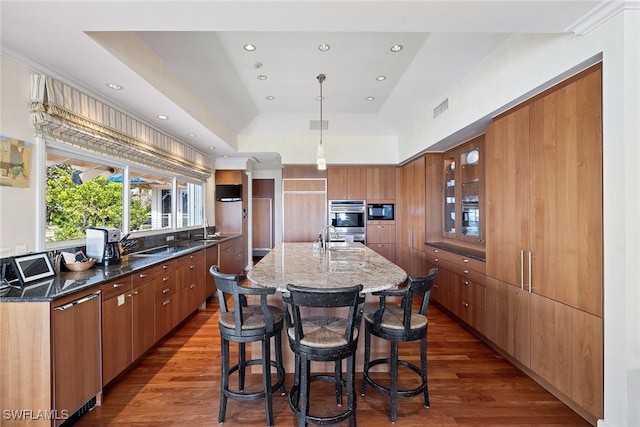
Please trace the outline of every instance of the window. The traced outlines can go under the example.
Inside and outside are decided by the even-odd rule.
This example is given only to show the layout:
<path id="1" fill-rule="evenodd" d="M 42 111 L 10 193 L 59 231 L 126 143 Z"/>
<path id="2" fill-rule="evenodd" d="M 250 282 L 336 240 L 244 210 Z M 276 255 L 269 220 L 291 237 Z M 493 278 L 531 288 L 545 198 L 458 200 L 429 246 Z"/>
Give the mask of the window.
<path id="1" fill-rule="evenodd" d="M 48 149 L 47 155 L 46 218 L 46 243 L 52 243 L 84 239 L 86 227 L 99 226 L 122 229 L 122 233 L 161 230 L 168 231 L 181 228 L 199 226 L 203 224 L 204 208 L 203 198 L 204 184 L 200 182 L 190 182 L 159 171 L 152 171 L 130 168 L 117 161 L 98 157 L 86 158 L 62 150 Z M 128 202 L 128 210 L 123 209 L 123 204 Z M 128 211 L 127 222 L 122 216 Z M 177 197 L 174 204 L 174 191 Z M 126 191 L 129 197 L 124 197 Z"/>

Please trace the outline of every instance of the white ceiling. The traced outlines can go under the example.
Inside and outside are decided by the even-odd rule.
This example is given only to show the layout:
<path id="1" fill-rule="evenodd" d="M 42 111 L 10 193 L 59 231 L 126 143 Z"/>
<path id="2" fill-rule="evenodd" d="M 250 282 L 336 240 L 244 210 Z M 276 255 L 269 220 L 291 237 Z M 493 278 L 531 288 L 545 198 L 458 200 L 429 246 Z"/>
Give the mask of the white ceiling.
<path id="1" fill-rule="evenodd" d="M 396 135 L 420 113 L 431 109 L 442 100 L 449 88 L 512 33 L 571 33 L 609 2 L 598 0 L 540 1 L 362 1 L 273 1 L 269 0 L 199 1 L 0 1 L 2 54 L 36 70 L 57 77 L 121 109 L 216 158 L 226 155 L 247 157 L 247 153 L 236 153 L 235 135 L 314 135 L 318 130 L 309 130 L 310 120 L 319 120 L 318 74 L 325 73 L 323 113 L 330 126 L 326 134 Z M 113 91 L 105 84 L 120 83 L 125 90 Z M 399 54 L 389 51 L 395 43 L 405 47 Z M 332 49 L 322 53 L 317 46 L 327 42 Z M 251 53 L 242 48 L 248 42 L 258 47 Z M 157 120 L 158 113 L 170 116 L 168 121 Z M 386 80 L 378 82 L 376 76 L 385 74 Z M 268 77 L 259 81 L 258 74 Z"/>

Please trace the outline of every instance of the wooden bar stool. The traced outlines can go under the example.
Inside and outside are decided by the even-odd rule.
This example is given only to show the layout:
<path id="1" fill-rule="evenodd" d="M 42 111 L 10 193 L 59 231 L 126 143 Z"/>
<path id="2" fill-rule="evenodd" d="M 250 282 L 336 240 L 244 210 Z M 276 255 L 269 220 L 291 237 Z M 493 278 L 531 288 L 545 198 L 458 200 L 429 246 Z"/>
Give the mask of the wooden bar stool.
<path id="1" fill-rule="evenodd" d="M 301 287 L 303 286 L 287 285 L 288 295 L 283 295 L 288 336 L 291 349 L 295 354 L 295 369 L 294 382 L 289 395 L 289 403 L 292 410 L 299 418 L 299 427 L 305 427 L 307 423 L 318 424 L 334 424 L 349 419 L 349 426 L 356 427 L 355 357 L 362 314 L 365 299 L 361 293 L 362 285 L 333 289 Z M 310 384 L 315 381 L 328 381 L 334 383 L 337 403 L 342 405 L 342 387 L 347 389 L 347 408 L 341 413 L 334 415 L 318 415 L 309 413 Z M 311 361 L 334 361 L 334 375 L 311 375 Z M 344 308 L 345 314 L 341 316 L 342 312 L 337 314 L 301 315 L 301 308 Z M 346 379 L 342 378 L 342 359 L 346 359 Z"/>
<path id="2" fill-rule="evenodd" d="M 272 394 L 276 389 L 280 389 L 281 395 L 285 395 L 285 371 L 283 366 L 281 338 L 284 315 L 281 309 L 267 304 L 267 296 L 275 293 L 275 288 L 253 288 L 239 285 L 244 276 L 220 273 L 217 266 L 213 265 L 210 269 L 210 273 L 214 278 L 220 306 L 219 326 L 221 335 L 222 351 L 222 369 L 219 416 L 217 420 L 221 423 L 225 420 L 227 398 L 243 401 L 264 398 L 267 422 L 268 427 L 273 426 Z M 253 391 L 244 391 L 246 366 L 262 365 L 263 390 Z M 262 342 L 262 359 L 246 360 L 246 342 Z M 230 366 L 229 342 L 239 343 L 239 359 L 237 364 Z M 230 389 L 230 377 L 234 372 L 238 372 L 238 390 Z M 260 296 L 260 304 L 247 304 L 247 295 Z M 271 360 L 271 338 L 275 338 L 275 350 L 276 360 Z M 276 368 L 277 380 L 274 385 L 271 381 L 271 369 Z M 228 305 L 232 300 L 233 306 Z"/>
<path id="3" fill-rule="evenodd" d="M 365 395 L 367 385 L 371 385 L 376 390 L 390 396 L 391 414 L 391 422 L 396 423 L 397 405 L 397 398 L 414 396 L 424 392 L 424 404 L 426 408 L 430 406 L 427 383 L 427 366 L 426 361 L 428 320 L 427 315 L 427 308 L 432 284 L 438 273 L 434 267 L 425 277 L 409 277 L 405 285 L 398 288 L 372 293 L 380 298 L 379 306 L 365 310 L 364 316 L 365 324 L 365 351 L 363 380 L 361 394 Z M 420 368 L 398 357 L 398 343 L 420 340 Z M 415 388 L 406 390 L 398 390 L 398 365 L 408 368 L 420 376 L 421 380 L 420 385 Z M 370 361 L 371 335 L 390 341 L 391 345 L 390 357 Z M 369 372 L 371 368 L 380 364 L 390 364 L 390 388 L 381 385 L 371 378 Z M 387 301 L 387 297 L 395 297 L 399 298 L 399 304 L 392 304 Z M 414 298 L 421 298 L 418 311 L 413 309 Z"/>

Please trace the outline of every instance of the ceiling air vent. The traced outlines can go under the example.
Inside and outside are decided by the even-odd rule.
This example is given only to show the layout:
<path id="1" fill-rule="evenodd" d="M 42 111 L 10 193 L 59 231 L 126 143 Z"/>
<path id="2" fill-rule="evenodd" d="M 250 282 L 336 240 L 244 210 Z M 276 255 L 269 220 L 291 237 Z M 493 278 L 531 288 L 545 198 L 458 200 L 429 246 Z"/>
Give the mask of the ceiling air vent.
<path id="1" fill-rule="evenodd" d="M 310 120 L 309 129 L 312 130 L 320 130 L 320 120 Z M 322 130 L 328 130 L 328 120 L 322 120 Z"/>
<path id="2" fill-rule="evenodd" d="M 434 119 L 443 113 L 448 110 L 448 105 L 449 101 L 447 97 L 446 99 L 433 109 L 433 117 Z"/>

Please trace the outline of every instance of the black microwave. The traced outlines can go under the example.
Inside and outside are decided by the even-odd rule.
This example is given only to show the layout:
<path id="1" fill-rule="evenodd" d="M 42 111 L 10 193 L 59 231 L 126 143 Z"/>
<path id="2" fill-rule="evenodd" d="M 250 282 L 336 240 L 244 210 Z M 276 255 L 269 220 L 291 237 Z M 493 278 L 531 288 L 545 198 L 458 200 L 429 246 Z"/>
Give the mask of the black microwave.
<path id="1" fill-rule="evenodd" d="M 394 220 L 394 212 L 395 204 L 368 204 L 367 207 L 368 216 L 367 217 L 368 220 Z"/>

